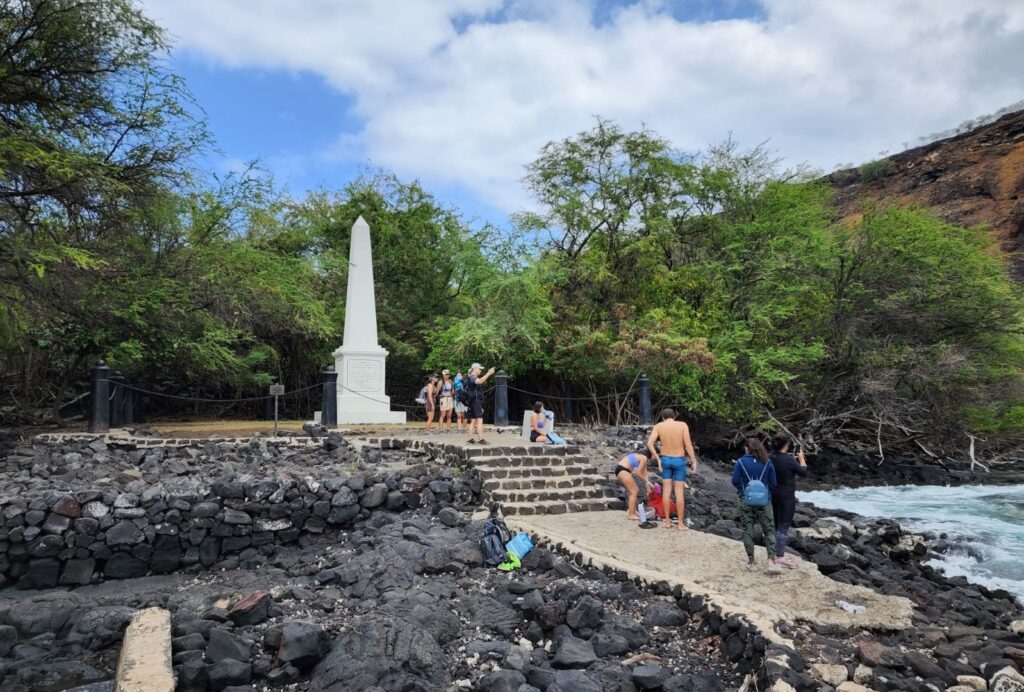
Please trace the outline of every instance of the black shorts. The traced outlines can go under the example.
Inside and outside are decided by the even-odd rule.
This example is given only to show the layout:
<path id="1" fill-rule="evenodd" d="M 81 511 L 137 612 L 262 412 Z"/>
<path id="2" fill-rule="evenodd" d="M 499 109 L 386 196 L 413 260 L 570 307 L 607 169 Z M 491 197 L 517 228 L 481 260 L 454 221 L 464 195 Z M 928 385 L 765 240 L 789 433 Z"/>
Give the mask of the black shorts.
<path id="1" fill-rule="evenodd" d="M 530 441 L 532 442 L 536 442 L 539 436 L 542 434 L 535 430 L 531 430 L 530 433 Z"/>
<path id="2" fill-rule="evenodd" d="M 483 419 L 483 402 L 477 399 L 475 399 L 470 403 L 469 407 L 470 415 L 471 419 Z"/>

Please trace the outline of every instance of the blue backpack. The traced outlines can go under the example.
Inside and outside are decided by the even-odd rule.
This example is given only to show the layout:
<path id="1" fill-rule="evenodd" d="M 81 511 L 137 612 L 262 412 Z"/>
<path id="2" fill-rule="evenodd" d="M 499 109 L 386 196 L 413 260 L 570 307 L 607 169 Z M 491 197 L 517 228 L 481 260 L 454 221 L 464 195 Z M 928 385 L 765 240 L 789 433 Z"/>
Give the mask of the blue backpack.
<path id="1" fill-rule="evenodd" d="M 766 462 L 758 479 L 752 479 L 747 472 L 743 463 L 739 460 L 740 467 L 744 474 L 747 478 L 748 482 L 744 490 L 744 499 L 747 505 L 753 507 L 766 507 L 771 501 L 771 494 L 769 490 L 762 480 L 769 464 Z"/>

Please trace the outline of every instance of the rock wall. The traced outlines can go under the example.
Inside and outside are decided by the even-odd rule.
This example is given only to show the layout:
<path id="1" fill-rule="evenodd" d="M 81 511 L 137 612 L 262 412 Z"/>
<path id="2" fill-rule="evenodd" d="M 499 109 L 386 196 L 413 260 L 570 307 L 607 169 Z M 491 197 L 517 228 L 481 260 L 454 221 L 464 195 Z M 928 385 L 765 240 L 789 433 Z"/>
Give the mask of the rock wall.
<path id="1" fill-rule="evenodd" d="M 343 527 L 378 506 L 393 511 L 419 507 L 478 506 L 481 483 L 469 475 L 457 477 L 453 468 L 431 469 L 421 464 L 389 471 L 380 450 L 367 450 L 377 465 L 359 469 L 360 455 L 336 433 L 315 447 L 294 448 L 254 438 L 244 443 L 208 442 L 201 446 L 136 448 L 133 444 L 110 445 L 101 440 L 32 445 L 15 450 L 0 477 L 0 587 L 14 582 L 21 589 L 84 585 L 104 579 L 123 579 L 193 567 L 253 567 L 282 544 L 293 543 L 306 534 L 319 534 L 332 527 Z"/>

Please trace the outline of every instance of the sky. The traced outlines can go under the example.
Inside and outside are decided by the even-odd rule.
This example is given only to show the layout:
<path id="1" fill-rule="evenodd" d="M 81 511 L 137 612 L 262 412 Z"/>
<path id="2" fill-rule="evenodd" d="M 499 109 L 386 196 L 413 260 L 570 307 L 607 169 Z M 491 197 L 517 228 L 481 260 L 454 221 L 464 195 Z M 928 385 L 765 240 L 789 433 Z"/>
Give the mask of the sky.
<path id="1" fill-rule="evenodd" d="M 218 148 L 201 163 L 220 175 L 255 159 L 295 196 L 318 187 L 338 190 L 362 171 L 382 168 L 421 183 L 445 203 L 460 210 L 467 222 L 507 224 L 509 214 L 532 207 L 521 177 L 544 144 L 593 127 L 597 115 L 628 129 L 650 128 L 684 151 L 694 152 L 730 137 L 749 147 L 765 142 L 790 165 L 807 164 L 827 172 L 844 163 L 859 164 L 916 144 L 918 139 L 1024 99 L 1024 2 L 1017 0 L 358 0 L 139 0 L 144 12 L 167 30 L 174 44 L 169 67 L 184 78 L 206 115 Z"/>

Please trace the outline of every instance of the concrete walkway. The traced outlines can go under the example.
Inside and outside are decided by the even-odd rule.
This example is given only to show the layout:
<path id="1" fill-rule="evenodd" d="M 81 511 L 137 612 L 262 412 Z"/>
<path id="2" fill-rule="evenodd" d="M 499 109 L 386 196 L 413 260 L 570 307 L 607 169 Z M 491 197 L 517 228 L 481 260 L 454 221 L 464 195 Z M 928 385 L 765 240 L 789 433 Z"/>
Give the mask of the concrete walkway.
<path id="1" fill-rule="evenodd" d="M 896 631 L 911 626 L 912 604 L 907 598 L 881 595 L 863 587 L 844 584 L 830 579 L 820 573 L 815 565 L 795 558 L 799 567 L 777 575 L 764 573 L 765 551 L 759 545 L 755 551 L 762 571 L 750 572 L 745 569 L 746 558 L 741 542 L 694 530 L 683 533 L 674 528 L 640 529 L 619 510 L 576 514 L 516 516 L 507 519 L 510 525 L 539 537 L 545 542 L 582 555 L 598 567 L 611 567 L 653 583 L 662 581 L 681 586 L 687 593 L 706 596 L 726 613 L 743 615 L 766 636 L 782 643 L 789 643 L 775 631 L 774 624 L 781 622 L 798 622 L 854 628 Z M 852 615 L 836 605 L 837 599 L 865 607 L 867 612 Z"/>

